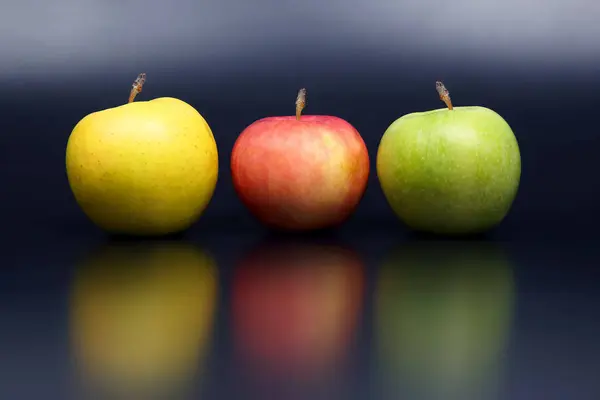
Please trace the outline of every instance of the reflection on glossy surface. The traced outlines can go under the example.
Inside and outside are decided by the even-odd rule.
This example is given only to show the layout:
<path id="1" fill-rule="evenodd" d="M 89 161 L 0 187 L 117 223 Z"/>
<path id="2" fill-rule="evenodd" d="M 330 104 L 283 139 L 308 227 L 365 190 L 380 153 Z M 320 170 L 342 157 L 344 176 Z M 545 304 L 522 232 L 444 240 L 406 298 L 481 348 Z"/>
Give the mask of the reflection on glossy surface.
<path id="1" fill-rule="evenodd" d="M 409 242 L 396 249 L 383 265 L 378 278 L 375 303 L 378 355 L 385 372 L 390 398 L 402 393 L 414 398 L 425 399 L 493 399 L 501 372 L 502 353 L 507 343 L 511 323 L 514 298 L 514 285 L 511 265 L 500 249 L 490 242 Z M 398 385 L 393 389 L 391 382 Z"/>
<path id="2" fill-rule="evenodd" d="M 233 283 L 232 315 L 235 340 L 241 357 L 262 375 L 281 378 L 283 376 L 299 378 L 303 381 L 327 379 L 346 358 L 362 308 L 364 292 L 364 267 L 358 255 L 351 250 L 335 245 L 287 240 L 283 242 L 268 241 L 247 254 L 235 272 Z"/>
<path id="3" fill-rule="evenodd" d="M 187 390 L 186 385 L 194 378 L 207 350 L 213 323 L 217 288 L 217 272 L 213 260 L 200 250 L 190 245 L 174 242 L 150 242 L 146 243 L 112 243 L 91 258 L 77 269 L 72 289 L 71 306 L 71 333 L 75 360 L 88 389 L 93 388 L 92 392 L 106 392 L 106 398 L 127 398 L 146 399 L 164 397 L 172 398 L 174 392 Z"/>

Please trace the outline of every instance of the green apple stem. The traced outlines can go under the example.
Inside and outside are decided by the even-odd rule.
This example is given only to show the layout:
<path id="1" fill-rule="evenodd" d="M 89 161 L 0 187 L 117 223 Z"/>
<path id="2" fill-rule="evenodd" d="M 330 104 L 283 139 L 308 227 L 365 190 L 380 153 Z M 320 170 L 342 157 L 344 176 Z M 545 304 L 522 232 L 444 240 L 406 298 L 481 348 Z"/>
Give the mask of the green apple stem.
<path id="1" fill-rule="evenodd" d="M 306 90 L 307 89 L 303 88 L 299 90 L 296 100 L 295 105 L 296 103 L 296 120 L 300 121 L 301 114 L 306 105 Z"/>
<path id="2" fill-rule="evenodd" d="M 146 73 L 140 73 L 134 82 L 132 86 L 132 88 L 130 92 L 128 103 L 132 103 L 137 95 L 141 92 L 142 92 L 142 88 L 146 80 Z"/>
<path id="3" fill-rule="evenodd" d="M 439 95 L 441 100 L 445 103 L 449 110 L 453 110 L 453 107 L 449 93 L 449 92 L 446 88 L 442 82 L 438 81 L 436 83 L 436 89 Z"/>

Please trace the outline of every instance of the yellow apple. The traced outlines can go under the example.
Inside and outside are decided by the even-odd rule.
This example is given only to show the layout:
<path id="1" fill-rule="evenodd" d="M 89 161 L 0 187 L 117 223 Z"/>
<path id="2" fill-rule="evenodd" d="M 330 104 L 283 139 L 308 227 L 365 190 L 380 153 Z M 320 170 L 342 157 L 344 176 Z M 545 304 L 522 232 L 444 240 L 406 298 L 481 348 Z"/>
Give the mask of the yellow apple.
<path id="1" fill-rule="evenodd" d="M 73 282 L 70 306 L 72 346 L 76 365 L 85 387 L 110 391 L 112 395 L 123 394 L 136 397 L 151 393 L 176 391 L 186 387 L 193 379 L 207 352 L 211 336 L 217 295 L 217 272 L 213 260 L 199 249 L 186 244 L 164 243 L 109 246 L 78 268 Z"/>
<path id="2" fill-rule="evenodd" d="M 396 249 L 383 265 L 377 280 L 375 303 L 376 333 L 379 361 L 385 368 L 388 383 L 399 383 L 418 393 L 405 394 L 411 398 L 436 398 L 453 399 L 492 398 L 495 383 L 502 374 L 502 354 L 506 346 L 511 325 L 514 299 L 514 283 L 510 261 L 496 245 L 484 242 L 423 242 L 406 244 Z"/>
<path id="3" fill-rule="evenodd" d="M 183 231 L 193 224 L 206 208 L 213 195 L 218 175 L 218 155 L 216 143 L 211 130 L 204 118 L 190 105 L 181 100 L 167 97 L 146 101 L 133 102 L 133 95 L 130 103 L 86 115 L 75 127 L 69 138 L 66 150 L 66 169 L 69 183 L 76 200 L 86 215 L 98 226 L 108 232 L 135 235 L 164 235 Z"/>

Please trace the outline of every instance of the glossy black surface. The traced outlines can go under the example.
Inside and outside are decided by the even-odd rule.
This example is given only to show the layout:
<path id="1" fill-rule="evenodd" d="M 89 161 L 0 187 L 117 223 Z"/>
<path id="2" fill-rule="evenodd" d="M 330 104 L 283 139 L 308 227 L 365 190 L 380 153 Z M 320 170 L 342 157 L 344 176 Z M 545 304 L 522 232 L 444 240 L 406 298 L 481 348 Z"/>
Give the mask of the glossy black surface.
<path id="1" fill-rule="evenodd" d="M 600 9 L 592 1 L 553 1 L 532 7 L 522 2 L 397 2 L 385 1 L 277 2 L 273 1 L 137 2 L 80 2 L 14 3 L 0 14 L 0 167 L 0 219 L 3 229 L 0 257 L 0 399 L 113 399 L 129 385 L 138 387 L 127 399 L 399 399 L 590 400 L 600 398 L 600 304 L 598 230 L 600 219 L 600 169 L 597 106 L 600 81 L 597 23 Z M 87 113 L 125 103 L 132 81 L 143 70 L 149 77 L 139 100 L 172 95 L 195 106 L 212 127 L 219 148 L 220 174 L 213 200 L 199 222 L 183 236 L 147 243 L 107 238 L 86 219 L 72 197 L 65 174 L 65 145 L 75 124 Z M 522 175 L 519 193 L 505 222 L 488 235 L 462 242 L 411 235 L 393 215 L 382 194 L 375 173 L 376 150 L 384 130 L 402 114 L 443 107 L 434 88 L 436 79 L 445 82 L 456 105 L 483 105 L 500 113 L 514 129 L 522 154 Z M 372 170 L 367 193 L 352 218 L 335 232 L 284 240 L 268 233 L 248 215 L 232 190 L 228 156 L 237 136 L 250 123 L 265 116 L 292 114 L 296 92 L 303 86 L 309 91 L 306 113 L 338 115 L 357 127 L 369 149 Z M 211 256 L 212 263 L 202 264 L 202 251 Z"/>
<path id="2" fill-rule="evenodd" d="M 270 236 L 214 233 L 203 230 L 192 231 L 184 238 L 145 242 L 107 240 L 91 230 L 62 236 L 33 233 L 12 246 L 0 280 L 2 358 L 0 362 L 3 398 L 103 398 L 133 382 L 153 396 L 135 398 L 302 398 L 527 399 L 532 397 L 594 399 L 598 392 L 597 372 L 600 368 L 597 311 L 600 306 L 596 269 L 600 256 L 590 243 L 573 241 L 550 244 L 541 242 L 515 243 L 479 238 L 466 241 L 440 241 L 404 234 L 399 230 L 366 237 L 345 230 L 320 237 L 276 239 Z M 190 396 L 174 394 L 184 386 L 160 384 L 160 376 L 192 375 Z M 117 380 L 99 383 L 104 360 Z M 199 355 L 177 369 L 177 358 L 197 350 Z M 189 255 L 204 251 L 213 261 L 205 265 Z M 152 387 L 140 378 L 146 368 L 153 368 Z"/>

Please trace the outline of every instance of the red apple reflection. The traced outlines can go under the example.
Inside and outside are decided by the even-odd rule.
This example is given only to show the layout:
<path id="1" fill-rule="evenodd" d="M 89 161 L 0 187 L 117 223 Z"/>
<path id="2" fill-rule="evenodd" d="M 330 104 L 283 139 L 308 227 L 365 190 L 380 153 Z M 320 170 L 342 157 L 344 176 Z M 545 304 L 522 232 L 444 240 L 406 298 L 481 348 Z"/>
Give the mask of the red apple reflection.
<path id="1" fill-rule="evenodd" d="M 344 358 L 353 338 L 362 307 L 364 291 L 364 274 L 363 265 L 357 254 L 351 250 L 333 245 L 288 242 L 264 244 L 248 254 L 236 270 L 233 281 L 233 324 L 236 343 L 245 359 L 260 367 L 267 374 L 291 373 L 304 377 L 324 374 L 327 370 L 335 367 L 337 363 L 344 362 Z"/>

